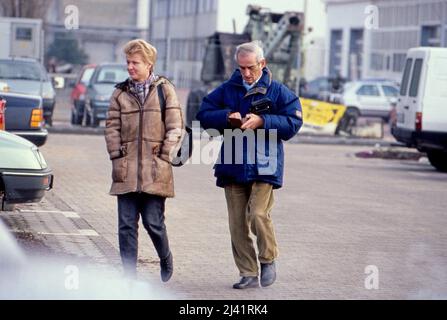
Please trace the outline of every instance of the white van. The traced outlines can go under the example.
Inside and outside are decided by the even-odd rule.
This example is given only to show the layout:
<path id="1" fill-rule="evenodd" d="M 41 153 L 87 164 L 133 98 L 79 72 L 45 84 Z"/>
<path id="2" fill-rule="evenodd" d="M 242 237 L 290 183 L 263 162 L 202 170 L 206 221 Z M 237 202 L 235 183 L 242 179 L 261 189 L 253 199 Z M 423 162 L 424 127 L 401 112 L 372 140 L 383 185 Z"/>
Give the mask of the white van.
<path id="1" fill-rule="evenodd" d="M 409 147 L 413 147 L 422 152 L 426 152 L 431 164 L 440 171 L 447 172 L 447 48 L 418 47 L 410 49 L 407 54 L 407 58 L 402 79 L 400 93 L 396 107 L 396 122 L 392 128 L 392 134 L 399 141 L 404 143 Z"/>

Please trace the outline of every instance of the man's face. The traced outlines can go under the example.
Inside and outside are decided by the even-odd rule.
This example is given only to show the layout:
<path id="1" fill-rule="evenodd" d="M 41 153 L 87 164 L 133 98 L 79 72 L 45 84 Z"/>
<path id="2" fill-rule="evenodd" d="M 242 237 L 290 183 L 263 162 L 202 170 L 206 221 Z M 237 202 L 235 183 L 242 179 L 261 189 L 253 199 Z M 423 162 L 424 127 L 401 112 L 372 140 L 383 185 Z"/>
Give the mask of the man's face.
<path id="1" fill-rule="evenodd" d="M 250 85 L 256 81 L 260 77 L 262 73 L 262 69 L 265 67 L 266 63 L 265 59 L 257 61 L 255 53 L 240 53 L 237 57 L 237 62 L 244 81 Z"/>
<path id="2" fill-rule="evenodd" d="M 135 54 L 128 55 L 126 56 L 127 64 L 127 68 L 129 75 L 131 79 L 137 82 L 141 82 L 147 79 L 149 76 L 152 65 L 145 62 L 143 59 L 142 55 L 139 53 L 133 53 Z"/>

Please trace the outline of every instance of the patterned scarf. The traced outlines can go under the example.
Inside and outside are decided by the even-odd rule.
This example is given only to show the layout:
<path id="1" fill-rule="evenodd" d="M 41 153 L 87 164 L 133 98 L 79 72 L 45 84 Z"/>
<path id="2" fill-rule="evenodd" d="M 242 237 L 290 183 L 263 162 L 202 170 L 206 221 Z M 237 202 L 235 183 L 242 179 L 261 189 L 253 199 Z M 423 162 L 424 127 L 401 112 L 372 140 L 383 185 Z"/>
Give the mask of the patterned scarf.
<path id="1" fill-rule="evenodd" d="M 151 74 L 150 74 L 149 78 L 144 81 L 140 82 L 132 81 L 134 80 L 130 79 L 130 92 L 139 100 L 141 104 L 144 104 L 146 98 L 149 92 L 149 88 L 151 84 L 155 79 L 156 81 L 156 77 L 153 73 Z"/>

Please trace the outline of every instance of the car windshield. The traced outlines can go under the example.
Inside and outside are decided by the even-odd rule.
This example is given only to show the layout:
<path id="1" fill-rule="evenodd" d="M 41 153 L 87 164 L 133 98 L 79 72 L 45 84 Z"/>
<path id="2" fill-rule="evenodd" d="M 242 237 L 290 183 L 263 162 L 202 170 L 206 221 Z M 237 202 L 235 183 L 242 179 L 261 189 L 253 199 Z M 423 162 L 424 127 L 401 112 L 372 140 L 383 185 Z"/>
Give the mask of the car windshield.
<path id="1" fill-rule="evenodd" d="M 45 81 L 45 76 L 43 70 L 37 62 L 26 61 L 4 60 L 0 60 L 0 79 L 24 80 Z"/>
<path id="2" fill-rule="evenodd" d="M 80 82 L 86 85 L 87 85 L 90 80 L 91 76 L 93 75 L 94 69 L 95 68 L 86 68 L 81 77 Z"/>
<path id="3" fill-rule="evenodd" d="M 382 86 L 385 96 L 390 97 L 397 97 L 399 93 L 399 91 L 396 87 L 385 85 Z"/>
<path id="4" fill-rule="evenodd" d="M 99 71 L 97 76 L 96 77 L 96 83 L 118 83 L 123 81 L 127 79 L 128 75 L 127 71 L 126 66 L 119 67 L 121 66 L 113 67 L 110 66 L 106 67 L 102 67 Z"/>

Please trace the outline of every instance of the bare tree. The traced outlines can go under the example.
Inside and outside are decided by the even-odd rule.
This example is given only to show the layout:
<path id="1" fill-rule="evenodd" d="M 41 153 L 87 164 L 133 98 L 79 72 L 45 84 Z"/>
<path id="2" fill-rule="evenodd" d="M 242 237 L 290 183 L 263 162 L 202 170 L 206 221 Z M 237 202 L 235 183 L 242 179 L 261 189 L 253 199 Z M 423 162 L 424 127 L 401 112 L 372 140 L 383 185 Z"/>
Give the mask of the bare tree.
<path id="1" fill-rule="evenodd" d="M 2 16 L 8 17 L 12 17 L 33 18 L 45 19 L 48 9 L 53 1 L 54 0 L 0 0 L 0 12 Z"/>

